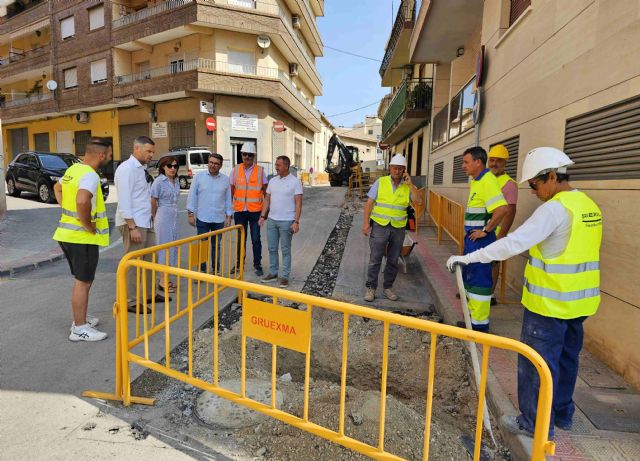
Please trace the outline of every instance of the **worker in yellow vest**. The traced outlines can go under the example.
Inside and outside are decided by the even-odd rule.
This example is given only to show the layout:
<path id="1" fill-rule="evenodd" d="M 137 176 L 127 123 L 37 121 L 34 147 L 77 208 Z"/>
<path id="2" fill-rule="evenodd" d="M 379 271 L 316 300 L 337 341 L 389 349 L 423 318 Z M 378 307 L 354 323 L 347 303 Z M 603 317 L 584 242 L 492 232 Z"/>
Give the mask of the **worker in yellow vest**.
<path id="1" fill-rule="evenodd" d="M 265 274 L 261 264 L 262 254 L 262 248 L 260 236 L 260 227 L 258 223 L 260 219 L 268 181 L 263 168 L 256 164 L 256 145 L 252 142 L 245 142 L 240 148 L 242 162 L 234 168 L 229 178 L 234 210 L 234 222 L 243 226 L 245 233 L 245 249 L 248 238 L 247 229 L 249 227 L 252 244 L 254 269 L 256 276 L 261 277 Z M 240 267 L 241 246 L 238 240 L 237 253 L 237 267 Z M 236 268 L 232 268 L 234 274 Z"/>
<path id="2" fill-rule="evenodd" d="M 488 169 L 495 175 L 497 179 L 503 195 L 507 203 L 507 211 L 495 231 L 496 235 L 496 239 L 500 239 L 507 235 L 511 228 L 517 211 L 518 189 L 517 184 L 505 171 L 506 164 L 509 157 L 509 153 L 506 147 L 501 144 L 492 146 L 488 154 Z M 500 263 L 496 261 L 492 267 L 492 294 L 491 305 L 497 304 L 494 292 L 498 279 Z"/>
<path id="3" fill-rule="evenodd" d="M 93 136 L 87 144 L 83 163 L 75 163 L 66 170 L 64 175 L 54 187 L 55 196 L 62 209 L 62 215 L 52 239 L 58 241 L 69 264 L 71 272 L 75 279 L 71 300 L 73 319 L 69 339 L 73 341 L 98 341 L 106 338 L 107 334 L 96 329 L 99 319 L 87 316 L 89 292 L 94 279 L 99 257 L 99 246 L 109 246 L 109 228 L 104 200 L 97 169 L 107 164 L 112 158 L 111 141 Z"/>
<path id="4" fill-rule="evenodd" d="M 525 308 L 521 336 L 521 341 L 535 349 L 545 360 L 552 374 L 554 395 L 552 409 L 550 433 L 552 437 L 554 426 L 570 431 L 575 408 L 572 398 L 577 378 L 579 354 L 583 343 L 583 321 L 597 311 L 600 301 L 599 253 L 602 237 L 602 217 L 600 209 L 586 194 L 571 187 L 568 182 L 567 166 L 574 164 L 564 152 L 550 147 L 540 147 L 529 152 L 524 160 L 520 184 L 527 182 L 537 197 L 544 202 L 517 230 L 487 247 L 463 256 L 453 256 L 446 262 L 449 269 L 454 271 L 455 265 L 504 260 L 529 249 L 529 256 L 524 275 L 522 303 Z M 520 415 L 503 417 L 502 424 L 510 432 L 532 436 L 535 425 L 539 386 L 536 369 L 528 360 L 519 355 L 518 370 L 518 395 Z"/>
<path id="5" fill-rule="evenodd" d="M 405 232 L 408 217 L 407 212 L 410 200 L 414 200 L 419 205 L 421 200 L 416 188 L 406 170 L 406 158 L 400 154 L 395 154 L 389 163 L 390 169 L 390 175 L 378 179 L 371 187 L 368 193 L 368 200 L 364 208 L 363 223 L 363 234 L 369 236 L 370 256 L 367 273 L 365 301 L 374 302 L 382 259 L 386 255 L 386 261 L 384 273 L 383 292 L 386 298 L 393 301 L 398 300 L 398 296 L 391 290 L 398 271 L 398 260 L 404 242 Z"/>
<path id="6" fill-rule="evenodd" d="M 471 177 L 468 200 L 464 216 L 464 255 L 493 243 L 496 239 L 495 229 L 502 220 L 507 210 L 507 203 L 502 194 L 498 181 L 491 171 L 486 167 L 487 159 L 487 152 L 482 148 L 478 146 L 464 150 L 462 167 L 467 175 Z M 489 332 L 490 326 L 490 305 L 492 289 L 492 263 L 474 263 L 464 268 L 463 277 L 471 320 L 471 326 L 475 331 Z M 460 322 L 458 326 L 464 326 L 464 322 Z"/>

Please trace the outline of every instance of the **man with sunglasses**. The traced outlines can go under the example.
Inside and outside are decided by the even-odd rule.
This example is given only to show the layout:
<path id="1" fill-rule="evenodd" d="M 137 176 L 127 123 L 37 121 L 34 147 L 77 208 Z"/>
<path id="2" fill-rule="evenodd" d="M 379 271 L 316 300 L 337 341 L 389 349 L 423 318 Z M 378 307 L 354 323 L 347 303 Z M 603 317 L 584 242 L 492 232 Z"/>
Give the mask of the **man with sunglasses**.
<path id="1" fill-rule="evenodd" d="M 217 153 L 212 153 L 208 160 L 208 170 L 196 174 L 192 182 L 187 200 L 188 222 L 197 229 L 197 235 L 221 229 L 230 225 L 233 212 L 231 201 L 231 191 L 228 177 L 220 172 L 223 162 L 223 157 Z M 217 257 L 221 242 L 218 238 L 218 245 L 214 244 L 216 239 L 212 237 L 211 254 L 211 271 L 221 273 L 220 262 Z M 202 264 L 201 270 L 206 271 L 206 264 Z"/>
<path id="2" fill-rule="evenodd" d="M 575 407 L 572 398 L 578 371 L 578 360 L 583 341 L 583 321 L 597 311 L 600 300 L 599 252 L 602 238 L 602 217 L 600 209 L 586 194 L 570 187 L 567 167 L 574 163 L 563 151 L 549 147 L 540 147 L 528 152 L 523 164 L 521 183 L 527 182 L 536 196 L 544 203 L 514 232 L 486 247 L 464 256 L 451 256 L 446 265 L 452 272 L 457 264 L 464 265 L 504 260 L 529 250 L 529 256 L 524 275 L 522 303 L 525 308 L 520 341 L 530 346 L 544 358 L 551 371 L 554 393 L 549 437 L 553 437 L 554 425 L 564 430 L 570 430 Z M 535 426 L 539 385 L 535 368 L 526 358 L 518 357 L 518 395 L 520 416 L 503 416 L 502 424 L 509 432 L 532 436 Z"/>
<path id="3" fill-rule="evenodd" d="M 264 274 L 261 262 L 262 258 L 261 254 L 262 250 L 259 221 L 261 214 L 268 181 L 263 168 L 255 164 L 256 146 L 254 142 L 245 142 L 240 149 L 243 162 L 234 168 L 230 176 L 231 193 L 233 197 L 234 219 L 235 223 L 242 225 L 245 231 L 245 249 L 248 238 L 247 230 L 249 226 L 253 252 L 253 263 L 256 276 L 261 278 Z M 238 240 L 237 255 L 237 268 L 239 268 L 241 251 L 240 242 Z"/>

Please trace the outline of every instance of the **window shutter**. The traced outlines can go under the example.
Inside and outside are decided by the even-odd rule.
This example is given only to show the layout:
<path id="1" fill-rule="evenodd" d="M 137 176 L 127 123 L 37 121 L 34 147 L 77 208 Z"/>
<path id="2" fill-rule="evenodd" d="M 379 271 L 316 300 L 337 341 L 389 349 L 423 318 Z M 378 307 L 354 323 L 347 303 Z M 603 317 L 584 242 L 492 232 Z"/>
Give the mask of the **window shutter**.
<path id="1" fill-rule="evenodd" d="M 511 26 L 522 14 L 531 4 L 531 0 L 511 0 L 511 4 L 510 17 L 509 25 Z"/>
<path id="2" fill-rule="evenodd" d="M 567 120 L 565 130 L 564 152 L 576 163 L 568 169 L 571 179 L 582 180 L 593 179 L 597 180 L 640 179 L 640 97 L 636 97 L 588 113 L 571 119 Z"/>
<path id="3" fill-rule="evenodd" d="M 99 28 L 104 27 L 105 23 L 104 22 L 104 5 L 100 5 L 93 8 L 89 9 L 89 30 L 94 30 Z"/>
<path id="4" fill-rule="evenodd" d="M 107 80 L 107 72 L 106 59 L 100 59 L 102 60 L 95 61 L 91 63 L 91 75 L 92 83 L 98 83 L 103 82 Z"/>
<path id="5" fill-rule="evenodd" d="M 463 155 L 459 155 L 454 157 L 453 162 L 453 166 L 452 183 L 468 183 L 468 177 L 466 173 L 462 168 L 463 160 Z"/>
<path id="6" fill-rule="evenodd" d="M 72 88 L 77 86 L 77 69 L 75 67 L 64 70 L 64 80 L 65 88 Z"/>
<path id="7" fill-rule="evenodd" d="M 61 26 L 61 37 L 63 40 L 75 36 L 75 29 L 74 16 L 71 16 L 61 20 L 60 24 Z"/>
<path id="8" fill-rule="evenodd" d="M 434 165 L 433 182 L 434 185 L 442 185 L 443 183 L 443 178 L 444 162 L 442 161 L 440 162 L 439 162 Z"/>

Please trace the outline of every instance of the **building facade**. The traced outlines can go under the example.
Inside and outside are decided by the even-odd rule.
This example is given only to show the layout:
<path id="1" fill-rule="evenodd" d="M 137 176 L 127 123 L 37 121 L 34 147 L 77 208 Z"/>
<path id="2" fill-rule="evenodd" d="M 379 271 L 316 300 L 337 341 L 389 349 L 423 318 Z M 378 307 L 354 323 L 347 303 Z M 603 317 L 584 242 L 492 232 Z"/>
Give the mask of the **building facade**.
<path id="1" fill-rule="evenodd" d="M 316 21 L 324 12 L 323 0 L 168 0 L 162 3 L 151 0 L 124 0 L 117 3 L 106 0 L 52 0 L 23 2 L 10 7 L 0 21 L 0 100 L 6 164 L 21 150 L 32 149 L 82 154 L 88 136 L 104 136 L 113 138 L 115 159 L 124 160 L 131 154 L 133 139 L 140 135 L 150 136 L 156 143 L 157 156 L 177 147 L 204 146 L 220 153 L 233 165 L 240 161 L 239 146 L 246 141 L 257 142 L 258 162 L 271 164 L 277 155 L 288 154 L 298 168 L 309 168 L 314 159 L 314 135 L 320 131 L 320 114 L 313 104 L 323 89 L 315 60 L 322 52 L 323 47 Z M 214 118 L 215 130 L 208 130 L 205 122 L 209 118 Z"/>
<path id="2" fill-rule="evenodd" d="M 385 159 L 387 164 L 392 154 L 401 153 L 407 158 L 407 171 L 415 177 L 414 181 L 419 188 L 425 185 L 428 168 L 426 163 L 428 142 L 430 134 L 431 105 L 433 86 L 433 64 L 415 64 L 411 62 L 409 51 L 409 41 L 415 28 L 418 2 L 414 0 L 402 0 L 398 8 L 394 24 L 385 51 L 384 57 L 379 71 L 382 87 L 390 87 L 390 93 L 381 100 L 378 109 L 378 117 L 382 120 L 381 129 L 381 142 L 383 147 L 387 147 Z"/>
<path id="3" fill-rule="evenodd" d="M 553 146 L 564 150 L 577 164 L 569 170 L 572 186 L 587 192 L 602 208 L 604 220 L 604 235 L 601 253 L 602 299 L 599 311 L 585 323 L 586 347 L 636 386 L 640 385 L 640 294 L 638 287 L 640 246 L 633 235 L 640 222 L 636 209 L 640 196 L 640 150 L 638 146 L 640 96 L 640 3 L 633 1 L 475 0 L 463 2 L 444 0 L 424 0 L 421 4 L 408 45 L 409 61 L 415 65 L 434 64 L 433 97 L 430 117 L 431 135 L 428 142 L 428 185 L 435 191 L 459 202 L 466 202 L 469 182 L 461 167 L 463 149 L 479 144 L 486 149 L 497 143 L 504 143 L 511 154 L 506 171 L 518 179 L 526 151 L 539 146 Z M 520 190 L 515 227 L 523 222 L 540 203 L 528 190 L 526 183 Z M 520 291 L 526 254 L 509 261 L 509 282 Z M 482 75 L 481 90 L 476 85 L 477 75 Z"/>

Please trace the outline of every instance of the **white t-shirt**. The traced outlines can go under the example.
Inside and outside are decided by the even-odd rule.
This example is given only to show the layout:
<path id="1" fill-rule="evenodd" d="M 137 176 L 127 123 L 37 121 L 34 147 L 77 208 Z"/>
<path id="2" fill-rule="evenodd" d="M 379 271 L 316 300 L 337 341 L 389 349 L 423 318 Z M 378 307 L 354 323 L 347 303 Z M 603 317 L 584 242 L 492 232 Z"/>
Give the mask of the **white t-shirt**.
<path id="1" fill-rule="evenodd" d="M 301 183 L 296 176 L 290 174 L 285 177 L 276 176 L 271 179 L 268 184 L 266 193 L 270 195 L 269 218 L 280 221 L 293 221 L 295 218 L 295 195 L 303 195 L 303 188 Z"/>

